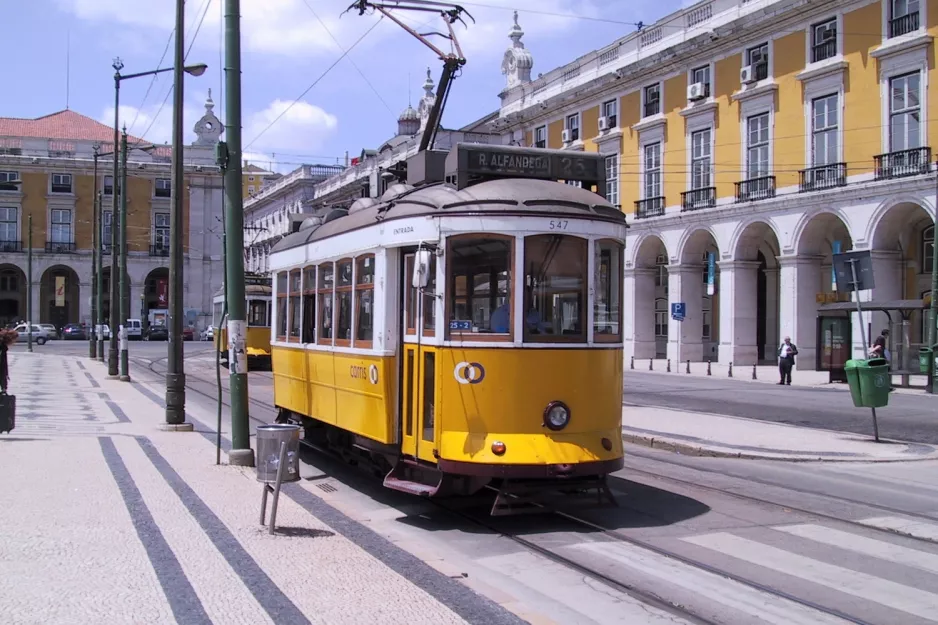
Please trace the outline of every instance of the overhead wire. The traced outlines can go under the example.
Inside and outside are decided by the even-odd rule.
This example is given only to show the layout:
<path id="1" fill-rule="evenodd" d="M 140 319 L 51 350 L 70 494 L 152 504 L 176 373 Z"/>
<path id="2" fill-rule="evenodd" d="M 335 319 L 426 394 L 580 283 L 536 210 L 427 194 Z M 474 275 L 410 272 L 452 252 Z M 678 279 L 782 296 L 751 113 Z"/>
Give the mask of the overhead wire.
<path id="1" fill-rule="evenodd" d="M 151 78 L 143 98 L 140 104 L 136 109 L 134 117 L 128 129 L 128 134 L 131 134 L 141 111 L 146 102 L 154 84 L 158 78 L 158 74 L 154 74 Z M 175 32 L 175 26 L 170 33 L 160 59 L 156 65 L 158 68 L 162 66 L 164 60 L 174 36 Z"/>

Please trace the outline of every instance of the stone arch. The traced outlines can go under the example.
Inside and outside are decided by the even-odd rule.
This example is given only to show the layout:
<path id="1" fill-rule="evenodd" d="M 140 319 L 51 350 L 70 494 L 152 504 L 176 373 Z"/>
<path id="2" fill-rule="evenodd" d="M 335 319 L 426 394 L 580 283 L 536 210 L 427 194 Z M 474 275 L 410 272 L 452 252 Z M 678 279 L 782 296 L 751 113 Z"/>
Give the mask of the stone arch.
<path id="1" fill-rule="evenodd" d="M 881 249 L 881 244 L 876 240 L 884 237 L 888 240 L 890 232 L 897 222 L 901 223 L 904 217 L 911 217 L 919 219 L 918 214 L 924 211 L 926 217 L 930 222 L 934 223 L 935 208 L 926 198 L 909 195 L 900 195 L 886 198 L 874 211 L 867 224 L 863 239 L 870 243 L 869 248 L 874 249 Z"/>
<path id="2" fill-rule="evenodd" d="M 656 234 L 648 233 L 633 246 L 635 250 L 633 265 L 634 270 L 631 304 L 631 317 L 633 341 L 633 355 L 637 358 L 666 358 L 668 341 L 668 318 L 667 313 L 668 291 L 668 251 L 663 238 Z M 664 302 L 664 310 L 659 310 Z"/>
<path id="3" fill-rule="evenodd" d="M 668 252 L 667 247 L 663 239 L 658 234 L 648 233 L 643 236 L 634 246 L 636 251 L 633 260 L 633 267 L 638 268 L 655 268 L 657 258 L 663 250 L 666 257 L 668 257 Z"/>
<path id="4" fill-rule="evenodd" d="M 169 270 L 164 265 L 153 269 L 147 274 L 143 282 L 143 290 L 142 292 L 143 300 L 140 306 L 145 318 L 150 310 L 168 309 L 169 305 Z"/>
<path id="5" fill-rule="evenodd" d="M 824 209 L 804 214 L 794 229 L 792 240 L 794 251 L 800 255 L 823 255 L 830 250 L 830 243 L 835 240 L 842 240 L 842 251 L 852 250 L 853 238 L 848 225 L 848 221 L 841 211 Z"/>
<path id="6" fill-rule="evenodd" d="M 729 248 L 732 252 L 734 260 L 741 260 L 752 261 L 757 260 L 760 252 L 764 255 L 767 262 L 770 266 L 777 266 L 776 258 L 780 253 L 781 247 L 777 229 L 771 219 L 766 220 L 754 218 L 739 223 L 734 233 Z"/>
<path id="7" fill-rule="evenodd" d="M 26 319 L 27 311 L 27 278 L 23 269 L 13 263 L 2 263 L 0 267 L 0 326 L 4 326 L 9 323 Z"/>
<path id="8" fill-rule="evenodd" d="M 78 274 L 71 266 L 60 264 L 50 266 L 44 271 L 40 280 L 39 323 L 52 323 L 58 330 L 70 323 L 78 323 L 80 319 L 80 282 Z"/>
<path id="9" fill-rule="evenodd" d="M 733 358 L 735 362 L 754 362 L 769 363 L 774 360 L 775 346 L 779 342 L 780 296 L 780 283 L 777 257 L 780 253 L 780 244 L 777 232 L 770 220 L 751 219 L 740 224 L 734 234 L 732 246 L 733 285 L 732 302 L 726 301 L 725 305 L 733 307 L 733 318 L 730 322 L 734 325 Z"/>
<path id="10" fill-rule="evenodd" d="M 718 260 L 720 255 L 718 240 L 712 229 L 704 227 L 689 229 L 684 232 L 679 243 L 677 253 L 677 257 L 679 264 L 688 263 L 695 264 L 701 262 L 703 255 L 710 251 L 716 251 Z"/>

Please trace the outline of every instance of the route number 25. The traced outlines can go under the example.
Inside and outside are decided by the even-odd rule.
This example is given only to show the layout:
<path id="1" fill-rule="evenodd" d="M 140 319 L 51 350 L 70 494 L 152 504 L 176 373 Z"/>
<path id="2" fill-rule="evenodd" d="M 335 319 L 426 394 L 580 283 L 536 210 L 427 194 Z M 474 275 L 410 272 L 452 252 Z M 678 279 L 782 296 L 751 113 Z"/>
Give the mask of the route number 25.
<path id="1" fill-rule="evenodd" d="M 565 230 L 568 228 L 569 220 L 549 220 L 549 230 Z"/>

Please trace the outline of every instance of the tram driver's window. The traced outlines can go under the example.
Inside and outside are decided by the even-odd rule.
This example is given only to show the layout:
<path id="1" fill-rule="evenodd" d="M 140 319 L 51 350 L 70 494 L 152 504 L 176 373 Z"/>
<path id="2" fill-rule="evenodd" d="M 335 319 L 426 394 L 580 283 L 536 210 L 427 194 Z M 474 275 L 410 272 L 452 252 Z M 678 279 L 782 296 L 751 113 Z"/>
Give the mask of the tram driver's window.
<path id="1" fill-rule="evenodd" d="M 524 316 L 523 320 L 524 340 L 528 342 L 586 341 L 587 258 L 588 240 L 566 235 L 548 234 L 525 237 L 524 268 Z"/>
<path id="2" fill-rule="evenodd" d="M 512 290 L 511 267 L 513 252 L 513 239 L 505 236 L 479 234 L 455 236 L 449 239 L 447 259 L 448 327 L 450 334 L 511 335 L 511 294 Z"/>
<path id="3" fill-rule="evenodd" d="M 248 326 L 253 327 L 264 327 L 268 325 L 267 316 L 267 302 L 264 300 L 248 300 Z"/>
<path id="4" fill-rule="evenodd" d="M 279 272 L 277 276 L 277 336 L 279 340 L 286 340 L 287 328 L 288 274 L 285 272 Z"/>
<path id="5" fill-rule="evenodd" d="M 623 277 L 622 269 L 623 246 L 620 242 L 613 240 L 600 240 L 595 243 L 594 254 L 594 274 L 593 278 L 594 292 L 594 341 L 621 341 L 621 310 Z"/>

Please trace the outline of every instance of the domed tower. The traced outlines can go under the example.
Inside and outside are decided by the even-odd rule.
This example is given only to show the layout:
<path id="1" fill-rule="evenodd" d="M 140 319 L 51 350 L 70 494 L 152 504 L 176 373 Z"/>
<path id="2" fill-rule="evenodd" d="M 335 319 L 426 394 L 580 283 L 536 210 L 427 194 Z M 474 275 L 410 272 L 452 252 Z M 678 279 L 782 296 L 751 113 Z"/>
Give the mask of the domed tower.
<path id="1" fill-rule="evenodd" d="M 426 80 L 423 86 L 424 93 L 418 105 L 418 112 L 420 119 L 420 132 L 425 131 L 430 112 L 436 101 L 436 97 L 434 92 L 435 84 L 431 76 L 431 69 L 427 67 L 427 75 Z"/>
<path id="2" fill-rule="evenodd" d="M 410 105 L 401 113 L 398 119 L 398 135 L 405 135 L 410 136 L 415 135 L 420 131 L 421 123 L 419 113 Z"/>
<path id="3" fill-rule="evenodd" d="M 207 99 L 205 103 L 205 113 L 201 119 L 195 124 L 194 129 L 197 139 L 194 145 L 203 146 L 212 146 L 218 143 L 221 135 L 224 131 L 224 127 L 221 122 L 214 113 L 214 103 L 211 96 L 211 89 L 209 89 Z"/>
<path id="4" fill-rule="evenodd" d="M 534 63 L 532 54 L 526 49 L 524 44 L 521 40 L 524 33 L 518 22 L 518 12 L 514 11 L 514 23 L 509 33 L 512 44 L 504 54 L 501 70 L 507 79 L 507 88 L 510 89 L 518 85 L 531 81 L 531 71 Z"/>

